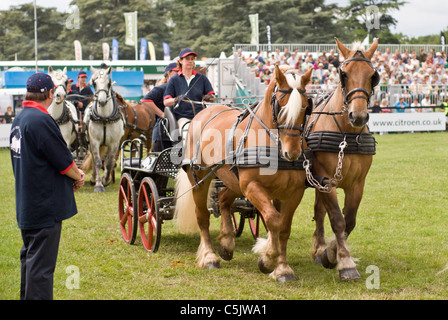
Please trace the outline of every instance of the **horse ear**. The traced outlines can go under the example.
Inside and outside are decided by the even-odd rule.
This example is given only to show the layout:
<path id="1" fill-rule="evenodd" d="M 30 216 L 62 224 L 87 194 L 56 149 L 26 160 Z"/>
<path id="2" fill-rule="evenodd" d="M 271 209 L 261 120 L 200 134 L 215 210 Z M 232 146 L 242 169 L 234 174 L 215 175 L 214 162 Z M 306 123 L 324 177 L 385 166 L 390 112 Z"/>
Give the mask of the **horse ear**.
<path id="1" fill-rule="evenodd" d="M 67 73 L 67 67 L 64 67 L 63 72 L 64 75 L 68 74 Z"/>
<path id="2" fill-rule="evenodd" d="M 90 69 L 93 74 L 96 70 L 92 65 Z"/>
<path id="3" fill-rule="evenodd" d="M 373 56 L 378 47 L 378 38 L 375 38 L 372 44 L 372 45 L 365 53 L 366 58 L 371 59 L 372 59 Z"/>
<path id="4" fill-rule="evenodd" d="M 279 86 L 285 85 L 287 82 L 286 78 L 282 72 L 281 71 L 278 65 L 276 63 L 275 68 L 275 77 L 276 81 Z"/>
<path id="5" fill-rule="evenodd" d="M 111 72 L 111 67 L 108 67 L 107 72 L 107 74 L 110 74 Z"/>
<path id="6" fill-rule="evenodd" d="M 50 65 L 48 68 L 48 73 L 52 73 L 53 71 L 53 69 Z"/>
<path id="7" fill-rule="evenodd" d="M 349 58 L 350 54 L 350 50 L 344 45 L 339 41 L 337 37 L 335 37 L 335 40 L 340 53 L 344 58 L 345 59 Z"/>
<path id="8" fill-rule="evenodd" d="M 310 84 L 311 79 L 311 75 L 312 75 L 313 68 L 309 68 L 309 70 L 302 75 L 302 81 L 301 83 L 304 88 L 309 82 Z"/>

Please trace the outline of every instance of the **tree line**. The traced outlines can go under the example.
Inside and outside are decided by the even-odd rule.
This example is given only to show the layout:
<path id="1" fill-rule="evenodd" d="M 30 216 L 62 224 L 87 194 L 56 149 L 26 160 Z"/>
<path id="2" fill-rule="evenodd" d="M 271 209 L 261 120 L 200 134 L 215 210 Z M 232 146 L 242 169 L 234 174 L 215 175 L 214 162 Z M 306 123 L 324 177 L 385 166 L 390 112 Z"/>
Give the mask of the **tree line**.
<path id="1" fill-rule="evenodd" d="M 380 37 L 382 43 L 399 43 L 408 40 L 405 36 L 393 34 L 390 30 L 397 22 L 389 13 L 405 4 L 402 0 L 351 0 L 349 5 L 345 7 L 322 0 L 72 0 L 70 9 L 63 13 L 53 8 L 37 7 L 38 60 L 71 60 L 75 59 L 74 40 L 78 40 L 82 43 L 83 59 L 102 59 L 102 43 L 107 42 L 111 47 L 112 39 L 117 39 L 119 43 L 119 59 L 135 59 L 135 47 L 125 45 L 125 12 L 138 11 L 138 39 L 144 38 L 154 44 L 157 59 L 163 59 L 162 41 L 169 44 L 173 59 L 182 48 L 189 47 L 196 51 L 200 57 L 218 57 L 222 51 L 230 56 L 234 43 L 249 43 L 251 34 L 248 14 L 259 13 L 259 35 L 260 43 L 267 43 L 267 26 L 270 25 L 271 43 L 333 43 L 335 35 L 342 41 L 348 43 L 366 38 L 367 33 L 366 22 L 369 18 L 369 6 L 374 5 L 379 9 L 379 28 L 370 30 L 370 35 Z M 11 6 L 9 10 L 0 11 L 0 60 L 34 60 L 34 7 L 31 1 L 27 4 Z"/>

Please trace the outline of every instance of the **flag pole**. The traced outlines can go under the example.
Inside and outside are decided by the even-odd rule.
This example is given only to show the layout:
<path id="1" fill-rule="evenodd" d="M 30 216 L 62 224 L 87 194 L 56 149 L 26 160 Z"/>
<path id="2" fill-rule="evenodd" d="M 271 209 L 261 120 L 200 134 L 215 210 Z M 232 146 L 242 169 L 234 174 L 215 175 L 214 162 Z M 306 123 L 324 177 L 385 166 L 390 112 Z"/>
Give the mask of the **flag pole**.
<path id="1" fill-rule="evenodd" d="M 135 58 L 136 62 L 138 59 L 138 28 L 138 24 L 137 15 L 138 11 L 135 11 Z"/>
<path id="2" fill-rule="evenodd" d="M 38 46 L 37 35 L 37 15 L 36 4 L 36 0 L 34 0 L 34 26 L 35 50 L 35 68 L 36 74 L 38 71 L 38 49 L 37 44 Z"/>

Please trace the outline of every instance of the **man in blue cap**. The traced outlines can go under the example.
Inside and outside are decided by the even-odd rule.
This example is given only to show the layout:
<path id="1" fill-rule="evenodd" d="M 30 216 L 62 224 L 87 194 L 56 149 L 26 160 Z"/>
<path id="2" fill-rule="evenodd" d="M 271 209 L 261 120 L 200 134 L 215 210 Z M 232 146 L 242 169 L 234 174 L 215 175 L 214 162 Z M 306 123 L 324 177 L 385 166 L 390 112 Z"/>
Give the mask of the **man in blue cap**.
<path id="1" fill-rule="evenodd" d="M 153 130 L 152 140 L 153 142 L 152 147 L 152 151 L 158 152 L 162 151 L 167 148 L 172 147 L 172 143 L 170 139 L 166 136 L 162 126 L 161 125 L 162 118 L 164 118 L 164 111 L 165 107 L 163 103 L 163 99 L 164 93 L 168 84 L 167 83 L 173 75 L 174 76 L 179 71 L 176 62 L 171 62 L 165 69 L 164 77 L 160 83 L 149 92 L 145 96 L 141 101 L 154 112 L 156 116 L 156 123 Z"/>
<path id="2" fill-rule="evenodd" d="M 53 100 L 54 84 L 50 76 L 43 73 L 35 73 L 27 80 L 25 100 L 23 104 L 23 109 L 15 118 L 11 128 L 10 137 L 10 149 L 12 165 L 15 179 L 16 213 L 17 222 L 22 234 L 23 244 L 20 254 L 21 264 L 21 282 L 20 299 L 31 299 L 48 300 L 53 298 L 53 277 L 56 263 L 61 232 L 62 221 L 71 217 L 77 213 L 75 198 L 73 192 L 83 186 L 85 175 L 76 165 L 57 124 L 47 111 Z"/>
<path id="3" fill-rule="evenodd" d="M 81 113 L 83 115 L 86 108 L 89 102 L 89 101 L 93 99 L 94 94 L 90 86 L 86 83 L 87 75 L 85 71 L 79 71 L 77 80 L 78 79 L 77 83 L 72 85 L 70 94 L 75 94 L 78 96 L 71 100 Z"/>

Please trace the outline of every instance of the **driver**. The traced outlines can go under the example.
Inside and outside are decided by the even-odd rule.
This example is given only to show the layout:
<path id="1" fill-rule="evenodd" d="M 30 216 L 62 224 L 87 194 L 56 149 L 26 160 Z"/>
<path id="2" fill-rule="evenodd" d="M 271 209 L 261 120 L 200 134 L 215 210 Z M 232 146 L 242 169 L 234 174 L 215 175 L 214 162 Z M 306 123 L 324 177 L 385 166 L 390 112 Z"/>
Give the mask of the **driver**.
<path id="1" fill-rule="evenodd" d="M 183 128 L 183 125 L 190 121 L 195 115 L 203 109 L 203 104 L 191 103 L 187 101 L 189 99 L 193 101 L 206 101 L 213 102 L 215 98 L 215 93 L 210 82 L 206 76 L 194 70 L 197 54 L 190 49 L 187 48 L 180 51 L 179 58 L 177 65 L 179 70 L 178 74 L 173 76 L 169 81 L 164 96 L 164 106 L 169 107 L 174 106 L 173 113 L 178 123 L 179 128 Z M 183 98 L 188 98 L 186 102 Z"/>
<path id="2" fill-rule="evenodd" d="M 82 117 L 90 99 L 92 99 L 94 94 L 92 90 L 88 84 L 86 84 L 87 76 L 86 71 L 79 71 L 77 80 L 78 79 L 77 83 L 72 85 L 69 95 L 75 94 L 79 96 L 73 99 L 73 103 L 78 109 L 81 113 Z"/>

